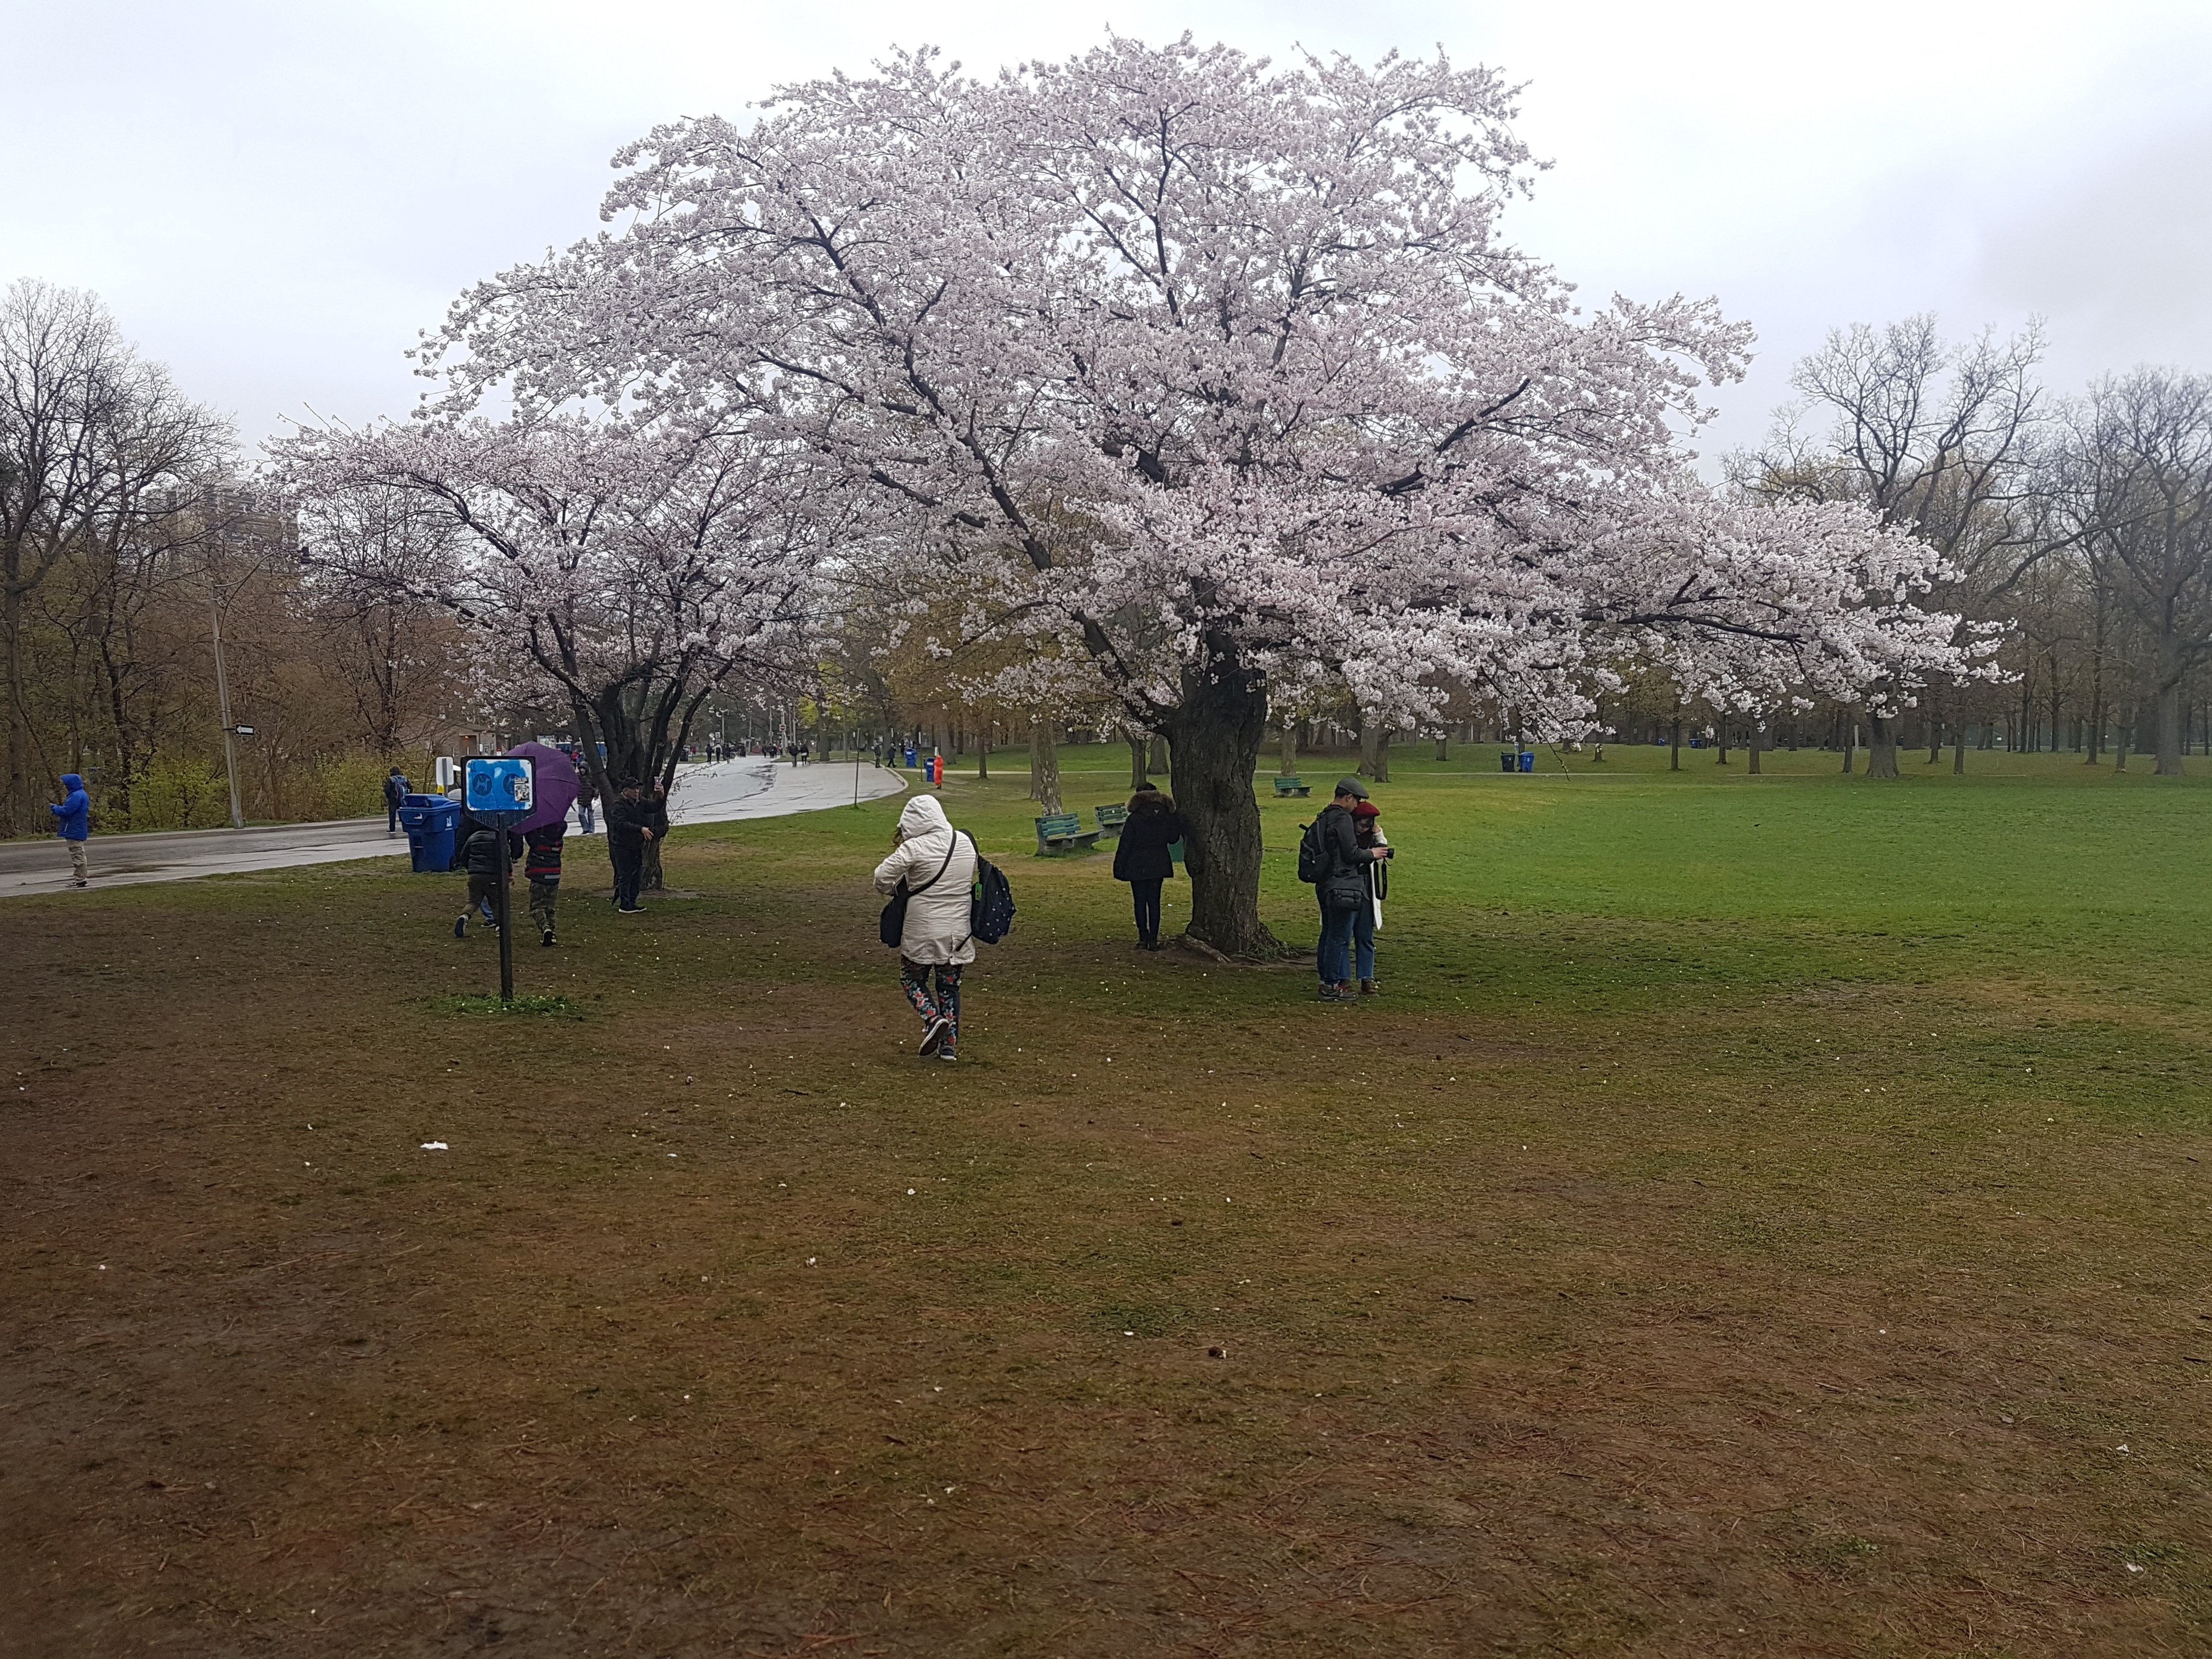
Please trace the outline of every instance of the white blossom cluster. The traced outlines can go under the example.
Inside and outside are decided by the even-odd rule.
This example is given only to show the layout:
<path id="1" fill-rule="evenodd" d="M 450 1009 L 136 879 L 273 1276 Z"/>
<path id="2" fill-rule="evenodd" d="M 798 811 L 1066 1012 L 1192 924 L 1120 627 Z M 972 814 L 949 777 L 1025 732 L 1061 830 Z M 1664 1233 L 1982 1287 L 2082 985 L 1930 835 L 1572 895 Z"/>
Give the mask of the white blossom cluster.
<path id="1" fill-rule="evenodd" d="M 1171 728 L 1198 676 L 1326 673 L 1368 708 L 1431 711 L 1455 684 L 1514 705 L 1535 729 L 1571 730 L 1620 665 L 1662 665 L 1691 693 L 1751 711 L 1812 696 L 1887 698 L 1980 670 L 1950 618 L 1914 603 L 1943 573 L 1935 554 L 1850 505 L 1777 507 L 1717 495 L 1692 474 L 1679 435 L 1706 418 L 1700 388 L 1741 374 L 1750 337 L 1707 302 L 1613 303 L 1586 313 L 1553 272 L 1497 239 L 1499 208 L 1532 173 L 1500 78 L 1443 60 L 1266 62 L 1185 40 L 1159 49 L 1118 39 L 1075 59 L 975 79 L 927 52 L 783 92 L 749 127 L 713 118 L 669 125 L 625 151 L 601 236 L 473 289 L 428 348 L 449 377 L 448 416 L 498 392 L 524 426 L 586 405 L 626 433 L 725 432 L 793 529 L 744 545 L 893 563 L 919 591 L 956 567 L 983 625 L 1036 636 L 994 690 L 1064 699 L 1072 661 L 1142 725 Z"/>

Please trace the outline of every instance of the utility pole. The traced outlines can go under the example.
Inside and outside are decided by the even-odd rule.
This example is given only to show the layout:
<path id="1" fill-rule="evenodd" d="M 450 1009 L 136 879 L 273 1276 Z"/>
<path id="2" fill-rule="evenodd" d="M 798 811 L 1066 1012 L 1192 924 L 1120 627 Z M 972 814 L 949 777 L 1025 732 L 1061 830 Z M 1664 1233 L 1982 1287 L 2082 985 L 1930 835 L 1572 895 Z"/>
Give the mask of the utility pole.
<path id="1" fill-rule="evenodd" d="M 233 719 L 228 690 L 227 674 L 221 629 L 222 584 L 210 577 L 210 609 L 215 665 L 229 792 L 231 828 L 242 830 L 243 823 L 236 765 Z"/>

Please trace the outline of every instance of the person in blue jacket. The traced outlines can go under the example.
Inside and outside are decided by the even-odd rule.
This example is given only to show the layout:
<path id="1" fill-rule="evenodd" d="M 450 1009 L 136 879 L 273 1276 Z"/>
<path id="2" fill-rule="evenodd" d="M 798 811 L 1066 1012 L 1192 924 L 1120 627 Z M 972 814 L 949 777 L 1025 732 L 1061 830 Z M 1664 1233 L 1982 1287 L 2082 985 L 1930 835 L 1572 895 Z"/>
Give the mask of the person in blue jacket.
<path id="1" fill-rule="evenodd" d="M 57 833 L 67 844 L 70 857 L 75 887 L 82 888 L 88 886 L 89 872 L 86 843 L 88 838 L 89 799 L 80 775 L 71 773 L 62 775 L 61 782 L 67 794 L 61 803 L 49 805 L 58 820 Z"/>

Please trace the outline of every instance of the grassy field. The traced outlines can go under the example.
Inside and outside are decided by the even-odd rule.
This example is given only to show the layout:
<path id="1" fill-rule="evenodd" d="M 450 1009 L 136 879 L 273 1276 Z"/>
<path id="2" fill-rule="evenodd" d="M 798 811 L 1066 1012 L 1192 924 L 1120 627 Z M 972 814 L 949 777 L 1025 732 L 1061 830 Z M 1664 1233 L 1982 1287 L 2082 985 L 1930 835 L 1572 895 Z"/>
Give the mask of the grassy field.
<path id="1" fill-rule="evenodd" d="M 19 901 L 8 907 L 0 1443 L 0 1654 L 702 1655 L 2185 1655 L 2212 1645 L 2212 1308 L 2205 1056 L 2212 929 L 2205 787 L 2049 756 L 1905 757 L 1898 784 L 1843 778 L 1834 754 L 1744 756 L 1613 748 L 1502 778 L 1492 748 L 1395 763 L 1378 799 L 1400 856 L 1373 1002 L 1317 1006 L 1310 962 L 1258 970 L 1137 951 L 1106 859 L 1032 860 L 1018 755 L 944 795 L 1015 882 L 1018 930 L 971 973 L 961 1065 L 921 1063 L 866 881 L 899 804 L 679 833 L 667 854 L 673 896 L 618 921 L 598 842 L 574 848 L 561 946 L 518 951 L 520 987 L 556 1012 L 487 1017 L 462 998 L 495 983 L 492 942 L 449 937 L 459 883 L 363 865 Z M 1282 936 L 1310 948 L 1316 928 L 1293 848 L 1316 802 L 1267 802 L 1266 912 Z M 1063 750 L 1070 805 L 1119 798 L 1126 750 Z"/>

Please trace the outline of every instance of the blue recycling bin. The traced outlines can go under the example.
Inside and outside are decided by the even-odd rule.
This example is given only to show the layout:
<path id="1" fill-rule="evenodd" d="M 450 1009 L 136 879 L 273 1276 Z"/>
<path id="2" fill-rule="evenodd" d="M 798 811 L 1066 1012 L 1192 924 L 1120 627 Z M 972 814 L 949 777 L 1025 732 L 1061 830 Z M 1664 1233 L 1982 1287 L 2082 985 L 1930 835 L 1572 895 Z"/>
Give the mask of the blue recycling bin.
<path id="1" fill-rule="evenodd" d="M 916 750 L 910 746 L 903 750 L 905 769 L 911 769 L 917 768 L 919 763 Z"/>
<path id="2" fill-rule="evenodd" d="M 1534 768 L 1535 755 L 1534 751 L 1523 750 L 1518 754 L 1518 771 L 1524 774 L 1533 774 Z"/>
<path id="3" fill-rule="evenodd" d="M 398 817 L 409 837 L 412 872 L 417 873 L 446 873 L 453 867 L 456 832 L 461 812 L 460 805 L 441 795 L 410 793 L 404 798 Z"/>

